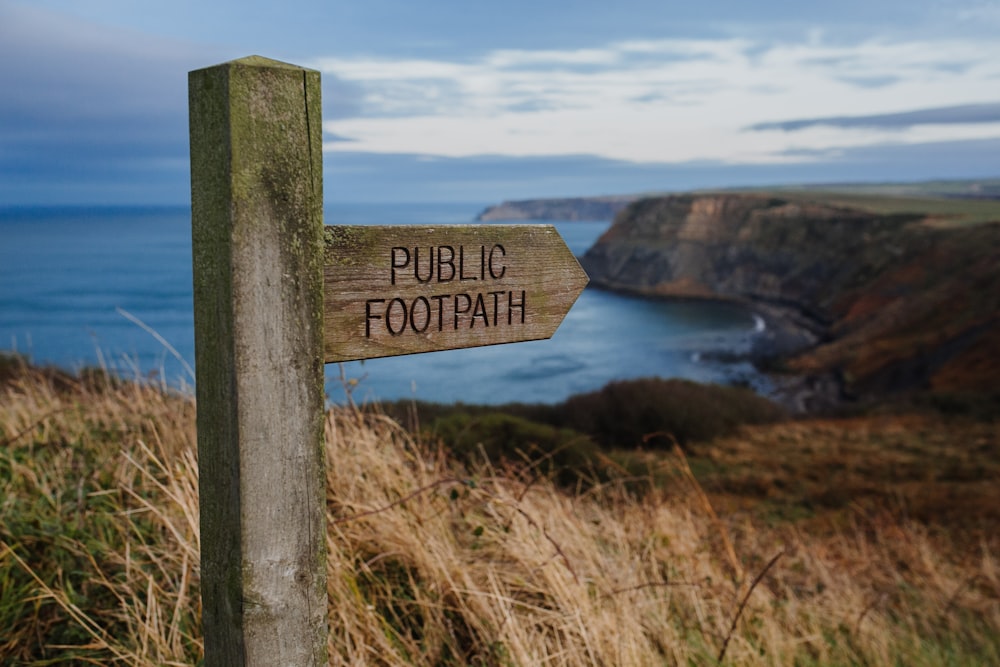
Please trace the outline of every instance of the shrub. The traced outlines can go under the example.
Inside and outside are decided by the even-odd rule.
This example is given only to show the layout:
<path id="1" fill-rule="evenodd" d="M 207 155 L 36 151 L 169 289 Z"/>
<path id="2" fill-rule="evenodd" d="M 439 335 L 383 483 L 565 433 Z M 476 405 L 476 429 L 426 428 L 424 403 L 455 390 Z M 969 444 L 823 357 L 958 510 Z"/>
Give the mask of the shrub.
<path id="1" fill-rule="evenodd" d="M 589 434 L 603 447 L 634 447 L 645 444 L 667 448 L 675 442 L 684 447 L 694 441 L 704 441 L 731 433 L 741 424 L 765 423 L 779 420 L 785 415 L 778 406 L 744 388 L 705 385 L 683 380 L 667 380 L 656 378 L 613 382 L 598 391 L 573 396 L 555 409 L 557 425 L 573 425 L 576 429 Z"/>
<path id="2" fill-rule="evenodd" d="M 414 432 L 422 425 L 431 424 L 436 435 L 465 458 L 481 445 L 488 456 L 519 460 L 530 451 L 553 452 L 565 446 L 577 451 L 577 456 L 562 455 L 561 461 L 570 466 L 578 460 L 591 461 L 597 446 L 608 449 L 647 447 L 668 448 L 675 442 L 683 447 L 732 433 L 739 425 L 767 423 L 782 420 L 786 415 L 779 406 L 746 388 L 704 384 L 674 379 L 644 378 L 612 382 L 598 391 L 575 395 L 560 404 L 508 404 L 499 406 L 455 405 L 400 401 L 380 406 L 384 412 Z"/>
<path id="3" fill-rule="evenodd" d="M 484 456 L 489 462 L 502 465 L 531 466 L 543 475 L 553 477 L 561 483 L 575 483 L 597 463 L 598 448 L 590 437 L 568 428 L 559 428 L 501 412 L 488 412 L 477 414 L 455 412 L 434 420 L 425 434 L 441 440 L 457 458 L 468 463 L 482 462 Z"/>

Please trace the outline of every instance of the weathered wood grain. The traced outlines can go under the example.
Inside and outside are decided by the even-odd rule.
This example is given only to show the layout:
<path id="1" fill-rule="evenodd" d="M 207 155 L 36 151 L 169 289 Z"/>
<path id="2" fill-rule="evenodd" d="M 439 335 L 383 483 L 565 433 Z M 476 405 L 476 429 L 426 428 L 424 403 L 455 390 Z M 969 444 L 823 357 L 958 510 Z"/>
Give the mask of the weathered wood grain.
<path id="1" fill-rule="evenodd" d="M 194 291 L 202 563 L 201 578 L 206 665 L 325 665 L 327 637 L 325 571 L 325 483 L 323 442 L 322 287 L 323 246 L 320 73 L 253 56 L 189 73 Z"/>
<path id="2" fill-rule="evenodd" d="M 439 226 L 329 226 L 325 228 L 325 361 L 345 361 L 550 338 L 589 280 L 553 225 L 443 225 Z"/>

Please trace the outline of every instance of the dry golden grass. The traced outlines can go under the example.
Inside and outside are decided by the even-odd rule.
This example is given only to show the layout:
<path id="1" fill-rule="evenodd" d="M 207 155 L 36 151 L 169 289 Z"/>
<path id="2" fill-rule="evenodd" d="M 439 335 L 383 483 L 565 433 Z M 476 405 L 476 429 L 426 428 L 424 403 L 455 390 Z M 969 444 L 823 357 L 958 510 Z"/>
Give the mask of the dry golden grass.
<path id="1" fill-rule="evenodd" d="M 191 665 L 202 649 L 199 634 L 197 475 L 194 442 L 194 411 L 191 402 L 136 383 L 110 383 L 99 373 L 81 381 L 59 373 L 34 370 L 9 361 L 0 365 L 0 657 L 3 665 L 80 664 Z"/>
<path id="2" fill-rule="evenodd" d="M 348 664 L 561 664 L 576 665 L 713 664 L 725 645 L 735 618 L 756 577 L 779 555 L 750 596 L 727 646 L 726 661 L 732 664 L 854 663 L 911 664 L 974 663 L 997 658 L 993 634 L 998 626 L 997 571 L 988 551 L 974 563 L 955 564 L 920 525 L 877 515 L 845 530 L 814 537 L 787 526 L 770 530 L 745 518 L 717 517 L 680 457 L 661 461 L 689 483 L 683 493 L 653 493 L 639 501 L 611 487 L 573 497 L 546 484 L 529 485 L 488 469 L 471 478 L 431 462 L 389 422 L 359 423 L 358 416 L 340 413 L 331 423 L 331 442 L 351 443 L 330 465 L 332 522 L 331 552 L 344 558 L 331 572 L 331 599 L 351 599 L 355 606 L 334 625 L 331 650 Z"/>
<path id="3" fill-rule="evenodd" d="M 817 537 L 785 521 L 774 528 L 744 512 L 718 514 L 680 454 L 659 456 L 651 475 L 674 480 L 672 487 L 637 498 L 615 483 L 572 494 L 518 471 L 460 467 L 433 443 L 417 443 L 389 419 L 336 408 L 328 416 L 330 652 L 333 665 L 623 665 L 718 664 L 746 665 L 837 664 L 987 664 L 1000 662 L 1000 574 L 992 551 L 984 546 L 975 558 L 957 558 L 921 524 L 874 512 Z M 192 401 L 140 385 L 72 381 L 30 369 L 7 369 L 0 398 L 0 664 L 195 664 L 200 658 L 196 479 Z"/>
<path id="4" fill-rule="evenodd" d="M 978 553 L 983 543 L 993 552 L 1000 551 L 1000 422 L 948 417 L 929 412 L 925 414 L 891 414 L 839 419 L 812 419 L 765 426 L 745 426 L 738 437 L 722 438 L 708 444 L 696 446 L 691 455 L 699 480 L 717 506 L 731 513 L 745 510 L 770 523 L 791 519 L 814 533 L 889 513 L 910 518 L 947 543 L 949 552 Z"/>

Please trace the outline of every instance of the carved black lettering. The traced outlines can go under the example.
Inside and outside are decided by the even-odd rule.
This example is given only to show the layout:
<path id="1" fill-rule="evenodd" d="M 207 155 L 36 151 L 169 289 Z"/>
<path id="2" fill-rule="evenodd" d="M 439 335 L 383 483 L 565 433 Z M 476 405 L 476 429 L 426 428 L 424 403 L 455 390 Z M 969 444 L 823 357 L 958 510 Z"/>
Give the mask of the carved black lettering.
<path id="1" fill-rule="evenodd" d="M 371 337 L 370 327 L 371 325 L 371 320 L 376 319 L 381 319 L 381 316 L 371 312 L 371 308 L 372 304 L 377 304 L 384 303 L 385 299 L 370 299 L 366 301 L 366 311 L 365 334 L 367 338 Z"/>
<path id="2" fill-rule="evenodd" d="M 524 325 L 525 319 L 525 310 L 526 294 L 523 289 L 521 292 L 521 299 L 519 303 L 514 301 L 514 291 L 508 291 L 508 324 L 513 325 L 513 309 L 520 309 L 520 323 Z"/>
<path id="3" fill-rule="evenodd" d="M 470 296 L 466 293 L 456 294 L 454 298 L 454 327 L 456 331 L 458 329 L 460 320 L 459 315 L 461 314 L 468 313 L 471 308 L 472 300 Z M 464 307 L 460 308 L 459 303 L 460 299 L 464 299 Z"/>
<path id="4" fill-rule="evenodd" d="M 438 246 L 437 251 L 438 277 L 438 282 L 448 282 L 454 279 L 456 271 L 454 263 L 455 252 L 453 246 Z M 449 275 L 445 278 L 444 273 L 445 266 L 449 268 Z M 447 257 L 443 256 L 445 251 L 447 252 Z"/>
<path id="5" fill-rule="evenodd" d="M 423 296 L 418 296 L 411 305 L 410 310 L 410 326 L 415 333 L 424 333 L 427 329 L 431 320 L 431 309 L 430 304 L 427 298 Z M 423 325 L 418 327 L 417 323 L 418 313 L 418 306 L 421 306 L 423 311 Z"/>
<path id="6" fill-rule="evenodd" d="M 480 248 L 480 280 L 485 280 L 486 260 L 485 250 L 485 246 L 481 245 Z"/>
<path id="7" fill-rule="evenodd" d="M 420 283 L 426 283 L 432 280 L 434 273 L 434 251 L 433 247 L 429 247 L 427 274 L 426 278 L 421 277 L 420 272 L 419 247 L 415 247 L 413 251 L 414 273 L 416 280 Z"/>
<path id="8" fill-rule="evenodd" d="M 429 298 L 437 302 L 437 312 L 438 330 L 439 332 L 443 330 L 443 316 L 444 308 L 443 304 L 445 300 L 450 298 L 452 295 L 434 295 Z"/>
<path id="9" fill-rule="evenodd" d="M 505 294 L 505 291 L 492 291 L 487 294 L 493 296 L 493 322 L 494 326 L 498 325 L 498 311 L 499 297 Z"/>
<path id="10" fill-rule="evenodd" d="M 499 251 L 499 257 L 502 258 L 506 256 L 505 248 L 499 244 L 495 244 L 491 249 L 489 255 L 489 269 L 490 277 L 495 280 L 501 279 L 505 275 L 506 269 L 506 264 L 499 264 L 499 269 L 495 267 L 494 263 L 495 259 L 499 263 L 499 259 L 495 258 L 497 251 Z"/>
<path id="11" fill-rule="evenodd" d="M 402 299 L 397 297 L 390 301 L 386 309 L 385 321 L 388 332 L 393 336 L 400 335 L 406 328 L 408 318 L 406 304 Z M 402 315 L 402 321 L 398 329 L 394 329 L 393 324 L 393 308 L 397 303 Z"/>
<path id="12" fill-rule="evenodd" d="M 483 321 L 485 326 L 489 327 L 490 323 L 484 300 L 484 297 L 482 293 L 478 293 L 475 302 L 470 322 L 470 329 L 474 328 L 477 318 L 481 318 Z"/>
<path id="13" fill-rule="evenodd" d="M 464 246 L 459 246 L 459 277 L 460 281 L 473 280 L 477 280 L 476 276 L 474 275 L 469 276 L 465 275 L 465 257 Z"/>
<path id="14" fill-rule="evenodd" d="M 391 284 L 396 285 L 396 273 L 397 269 L 402 269 L 408 266 L 410 259 L 410 254 L 408 248 L 402 247 L 393 247 L 391 250 Z M 397 259 L 401 256 L 401 264 Z"/>

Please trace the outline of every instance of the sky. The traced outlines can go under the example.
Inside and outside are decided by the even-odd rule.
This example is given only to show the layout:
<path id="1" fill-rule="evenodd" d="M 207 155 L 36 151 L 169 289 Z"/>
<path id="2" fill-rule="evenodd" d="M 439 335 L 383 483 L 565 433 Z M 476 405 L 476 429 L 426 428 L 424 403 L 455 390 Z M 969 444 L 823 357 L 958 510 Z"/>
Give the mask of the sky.
<path id="1" fill-rule="evenodd" d="M 189 201 L 187 71 L 250 55 L 260 55 L 319 70 L 323 79 L 324 186 L 326 202 L 497 202 L 502 200 L 801 183 L 896 181 L 1000 177 L 1000 0 L 840 0 L 836 3 L 642 0 L 506 0 L 497 3 L 448 0 L 230 0 L 141 3 L 134 0 L 0 0 L 0 205 L 183 205 Z"/>

